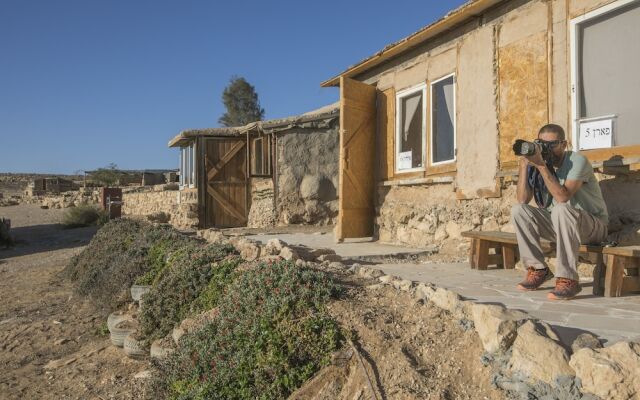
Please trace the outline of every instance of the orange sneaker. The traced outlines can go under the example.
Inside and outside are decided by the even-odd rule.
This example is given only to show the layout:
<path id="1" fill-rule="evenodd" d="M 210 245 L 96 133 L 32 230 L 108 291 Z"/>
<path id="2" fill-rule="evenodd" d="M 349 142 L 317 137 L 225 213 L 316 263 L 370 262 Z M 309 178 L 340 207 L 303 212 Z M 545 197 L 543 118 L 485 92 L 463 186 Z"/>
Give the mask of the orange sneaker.
<path id="1" fill-rule="evenodd" d="M 554 277 L 553 273 L 551 271 L 548 267 L 544 269 L 536 269 L 533 267 L 527 267 L 527 273 L 524 280 L 517 285 L 517 289 L 525 291 L 532 291 L 537 289 L 545 282 L 550 279 Z"/>
<path id="2" fill-rule="evenodd" d="M 556 280 L 555 289 L 547 295 L 548 299 L 553 300 L 566 300 L 573 299 L 577 294 L 581 292 L 581 287 L 578 281 L 565 278 L 557 278 Z"/>

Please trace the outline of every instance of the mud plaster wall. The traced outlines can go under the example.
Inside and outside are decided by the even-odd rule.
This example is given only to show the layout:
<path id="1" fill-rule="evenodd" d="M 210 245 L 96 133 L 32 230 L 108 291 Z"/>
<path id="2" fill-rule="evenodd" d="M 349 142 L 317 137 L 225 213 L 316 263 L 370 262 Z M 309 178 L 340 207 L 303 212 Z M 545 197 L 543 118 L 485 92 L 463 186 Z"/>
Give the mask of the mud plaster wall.
<path id="1" fill-rule="evenodd" d="M 274 226 L 277 219 L 275 205 L 273 180 L 270 178 L 251 178 L 251 206 L 248 217 L 247 227 L 252 228 L 262 228 Z"/>
<path id="2" fill-rule="evenodd" d="M 497 139 L 498 135 L 495 99 L 494 46 L 494 26 L 485 26 L 467 35 L 461 43 L 458 54 L 457 99 L 457 163 L 458 171 L 456 179 L 458 189 L 463 193 L 466 198 L 474 198 L 481 197 L 483 191 L 495 191 L 495 177 L 497 166 Z"/>
<path id="3" fill-rule="evenodd" d="M 167 185 L 157 185 L 123 192 L 123 204 L 122 211 L 123 215 L 132 216 L 148 216 L 160 213 L 165 213 L 170 216 L 169 223 L 180 228 L 186 228 L 197 227 L 199 221 L 197 212 L 198 202 L 197 189 L 172 190 L 174 189 L 167 190 Z"/>
<path id="4" fill-rule="evenodd" d="M 276 166 L 277 198 L 276 204 L 277 224 L 281 225 L 298 224 L 330 225 L 335 223 L 338 211 L 338 198 L 337 191 L 338 185 L 339 147 L 338 120 L 328 130 L 307 130 L 299 129 L 277 134 L 276 145 L 277 168 Z"/>

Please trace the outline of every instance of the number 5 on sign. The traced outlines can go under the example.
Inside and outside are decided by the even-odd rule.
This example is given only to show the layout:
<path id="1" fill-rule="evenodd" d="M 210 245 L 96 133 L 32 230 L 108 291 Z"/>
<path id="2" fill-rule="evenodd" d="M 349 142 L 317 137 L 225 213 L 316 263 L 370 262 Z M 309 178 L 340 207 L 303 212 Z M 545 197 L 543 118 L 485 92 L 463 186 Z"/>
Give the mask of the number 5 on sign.
<path id="1" fill-rule="evenodd" d="M 612 147 L 613 141 L 613 118 L 606 118 L 608 119 L 593 120 L 580 122 L 579 129 L 579 137 L 578 142 L 579 146 L 579 150 L 595 149 L 602 148 L 608 148 Z"/>

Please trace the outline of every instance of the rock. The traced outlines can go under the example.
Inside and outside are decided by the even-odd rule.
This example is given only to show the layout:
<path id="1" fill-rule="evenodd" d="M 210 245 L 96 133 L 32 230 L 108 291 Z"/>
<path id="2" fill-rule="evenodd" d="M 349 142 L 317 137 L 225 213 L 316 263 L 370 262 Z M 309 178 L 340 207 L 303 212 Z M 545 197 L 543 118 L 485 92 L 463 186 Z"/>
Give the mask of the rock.
<path id="1" fill-rule="evenodd" d="M 448 238 L 448 236 L 445 225 L 440 225 L 436 230 L 436 231 L 434 235 L 434 242 L 437 243 L 441 242 L 446 239 Z"/>
<path id="2" fill-rule="evenodd" d="M 517 335 L 517 329 L 521 325 L 529 318 L 527 314 L 519 311 L 508 310 L 503 307 L 498 305 L 480 304 L 473 304 L 471 307 L 471 313 L 475 328 L 483 344 L 485 351 L 489 353 L 504 352 L 510 348 L 514 341 Z"/>
<path id="3" fill-rule="evenodd" d="M 78 360 L 76 359 L 78 358 L 72 358 L 65 360 L 61 359 L 49 361 L 47 364 L 43 366 L 43 369 L 47 370 L 51 370 L 56 369 L 60 367 L 68 365 Z"/>
<path id="4" fill-rule="evenodd" d="M 431 286 L 428 285 L 424 283 L 419 283 L 416 287 L 414 291 L 414 299 L 419 300 L 427 300 L 435 293 L 435 289 Z"/>
<path id="5" fill-rule="evenodd" d="M 149 370 L 144 370 L 139 372 L 134 375 L 134 379 L 148 379 L 152 378 L 152 372 Z"/>
<path id="6" fill-rule="evenodd" d="M 396 279 L 394 276 L 388 275 L 383 275 L 378 278 L 381 283 L 385 284 L 389 284 Z"/>
<path id="7" fill-rule="evenodd" d="M 370 285 L 365 287 L 367 290 L 377 290 L 382 288 L 386 285 L 379 283 L 377 284 Z"/>
<path id="8" fill-rule="evenodd" d="M 446 310 L 452 313 L 456 312 L 461 305 L 461 300 L 460 296 L 456 293 L 446 289 L 442 288 L 437 288 L 433 294 L 429 299 L 432 302 L 438 307 L 442 309 Z"/>
<path id="9" fill-rule="evenodd" d="M 287 243 L 277 238 L 273 238 L 268 241 L 265 247 L 266 253 L 266 254 L 271 255 L 279 255 L 283 248 L 287 246 Z"/>
<path id="10" fill-rule="evenodd" d="M 281 257 L 285 260 L 292 261 L 294 261 L 300 258 L 296 251 L 295 251 L 289 247 L 283 247 L 279 255 Z"/>
<path id="11" fill-rule="evenodd" d="M 342 270 L 346 268 L 346 267 L 343 263 L 339 262 L 331 262 L 330 264 L 329 262 L 328 268 L 334 270 Z"/>
<path id="12" fill-rule="evenodd" d="M 342 261 L 342 257 L 336 254 L 323 254 L 315 258 L 318 260 L 317 261 L 321 262 L 325 261 L 334 262 Z"/>
<path id="13" fill-rule="evenodd" d="M 459 225 L 452 221 L 449 221 L 446 225 L 445 229 L 448 236 L 449 237 L 453 239 L 457 239 L 461 238 L 461 229 Z"/>
<path id="14" fill-rule="evenodd" d="M 599 339 L 593 333 L 586 332 L 579 335 L 573 342 L 571 346 L 572 352 L 575 353 L 579 350 L 585 348 L 595 349 L 602 348 L 603 346 Z"/>
<path id="15" fill-rule="evenodd" d="M 575 369 L 577 378 L 582 382 L 582 391 L 593 394 L 603 399 L 638 399 L 640 395 L 640 380 L 638 380 L 638 371 L 640 371 L 640 343 L 632 342 L 619 342 L 606 348 L 595 349 L 583 348 L 577 351 L 571 358 L 570 365 Z"/>
<path id="16" fill-rule="evenodd" d="M 529 320 L 517 329 L 517 336 L 512 347 L 512 353 L 509 363 L 509 370 L 524 381 L 531 382 L 541 381 L 553 386 L 557 380 L 563 377 L 571 377 L 576 374 L 569 364 L 569 354 L 560 344 L 557 336 L 545 322 Z"/>
<path id="17" fill-rule="evenodd" d="M 331 254 L 336 254 L 334 250 L 326 248 L 318 248 L 320 249 L 315 249 L 311 251 L 310 252 L 311 256 L 315 259 L 322 255 Z"/>
<path id="18" fill-rule="evenodd" d="M 302 267 L 306 266 L 306 262 L 305 261 L 301 259 L 297 259 L 295 262 L 295 265 L 298 267 Z"/>
<path id="19" fill-rule="evenodd" d="M 70 340 L 66 338 L 61 338 L 63 339 L 59 339 L 54 342 L 54 345 L 59 346 L 57 345 L 62 345 L 69 342 Z"/>
<path id="20" fill-rule="evenodd" d="M 413 286 L 413 282 L 409 280 L 403 279 L 397 279 L 392 281 L 393 288 L 404 291 L 410 291 Z"/>
<path id="21" fill-rule="evenodd" d="M 240 253 L 240 256 L 247 261 L 253 261 L 259 258 L 261 249 L 259 245 L 255 242 L 245 239 L 238 242 L 236 246 Z"/>
<path id="22" fill-rule="evenodd" d="M 300 194 L 302 198 L 306 200 L 311 199 L 318 199 L 320 190 L 320 178 L 315 175 L 305 175 L 302 180 L 300 184 Z"/>

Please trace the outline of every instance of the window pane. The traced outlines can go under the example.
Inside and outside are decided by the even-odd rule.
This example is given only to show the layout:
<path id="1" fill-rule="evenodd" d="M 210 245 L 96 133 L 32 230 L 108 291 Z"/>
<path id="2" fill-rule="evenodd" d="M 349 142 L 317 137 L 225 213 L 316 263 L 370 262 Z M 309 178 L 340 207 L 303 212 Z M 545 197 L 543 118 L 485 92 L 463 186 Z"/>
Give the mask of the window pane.
<path id="1" fill-rule="evenodd" d="M 640 86 L 640 75 L 637 70 L 640 63 L 640 46 L 638 42 L 640 35 L 640 4 L 635 3 L 580 24 L 578 29 L 579 41 L 579 58 L 578 62 L 580 118 L 589 118 L 614 114 L 618 116 L 614 135 L 614 145 L 623 145 L 640 144 L 640 139 L 636 129 L 640 124 L 640 98 L 637 93 Z"/>
<path id="2" fill-rule="evenodd" d="M 400 156 L 399 169 L 419 168 L 423 166 L 423 146 L 422 142 L 423 122 L 423 99 L 422 92 L 417 92 L 401 99 L 400 128 L 400 138 L 398 151 Z"/>
<path id="3" fill-rule="evenodd" d="M 191 153 L 191 163 L 190 167 L 191 171 L 191 179 L 190 184 L 195 185 L 196 166 L 195 147 L 195 143 L 190 147 Z"/>
<path id="4" fill-rule="evenodd" d="M 455 149 L 454 140 L 454 120 L 455 116 L 454 99 L 454 80 L 452 76 L 436 83 L 432 87 L 432 121 L 433 126 L 432 137 L 432 162 L 437 163 L 454 159 L 454 153 Z"/>
<path id="5" fill-rule="evenodd" d="M 254 174 L 258 175 L 262 175 L 264 173 L 263 168 L 263 149 L 262 145 L 263 139 L 259 138 L 254 140 L 254 152 L 253 156 Z"/>

